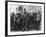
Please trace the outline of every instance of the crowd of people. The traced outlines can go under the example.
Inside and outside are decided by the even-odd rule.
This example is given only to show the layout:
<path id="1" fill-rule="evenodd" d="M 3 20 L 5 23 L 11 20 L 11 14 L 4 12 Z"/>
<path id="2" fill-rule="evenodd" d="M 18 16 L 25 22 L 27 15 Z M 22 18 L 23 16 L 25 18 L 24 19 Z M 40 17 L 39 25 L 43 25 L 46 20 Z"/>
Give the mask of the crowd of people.
<path id="1" fill-rule="evenodd" d="M 39 30 L 40 28 L 41 16 L 41 14 L 39 10 L 37 13 L 32 12 L 31 14 L 31 12 L 27 12 L 25 8 L 24 10 L 24 14 L 22 11 L 21 7 L 19 7 L 19 11 L 21 11 L 21 13 L 16 13 L 16 15 L 15 15 L 14 11 L 10 17 L 11 21 L 11 31 L 22 31 L 35 30 Z"/>

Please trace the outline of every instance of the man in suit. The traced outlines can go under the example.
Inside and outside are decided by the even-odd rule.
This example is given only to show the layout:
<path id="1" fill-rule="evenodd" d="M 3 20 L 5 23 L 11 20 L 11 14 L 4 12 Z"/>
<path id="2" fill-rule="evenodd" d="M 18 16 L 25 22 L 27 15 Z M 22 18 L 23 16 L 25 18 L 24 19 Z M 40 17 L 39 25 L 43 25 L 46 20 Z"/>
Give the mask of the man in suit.
<path id="1" fill-rule="evenodd" d="M 11 20 L 11 30 L 14 30 L 14 21 L 15 23 L 14 19 L 14 15 L 15 17 L 14 11 L 10 17 L 12 18 L 10 18 Z"/>

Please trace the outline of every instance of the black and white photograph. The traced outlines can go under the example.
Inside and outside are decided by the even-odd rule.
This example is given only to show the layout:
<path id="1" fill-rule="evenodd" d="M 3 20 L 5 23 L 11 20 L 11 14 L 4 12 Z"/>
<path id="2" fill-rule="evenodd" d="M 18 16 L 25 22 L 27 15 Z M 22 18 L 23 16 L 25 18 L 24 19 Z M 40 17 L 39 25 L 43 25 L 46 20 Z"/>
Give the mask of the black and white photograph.
<path id="1" fill-rule="evenodd" d="M 8 35 L 20 35 L 23 34 L 21 35 L 26 34 L 37 34 L 44 33 L 44 4 L 31 3 L 26 3 L 20 2 L 22 3 L 18 2 L 8 2 L 7 8 L 8 12 L 7 11 L 8 15 L 8 25 L 7 23 L 8 29 Z"/>
<path id="2" fill-rule="evenodd" d="M 11 31 L 25 31 L 36 30 L 40 30 L 41 20 L 41 15 L 42 11 L 40 10 L 42 10 L 41 6 L 37 6 L 27 5 L 11 5 L 11 6 L 10 19 L 10 27 Z"/>

